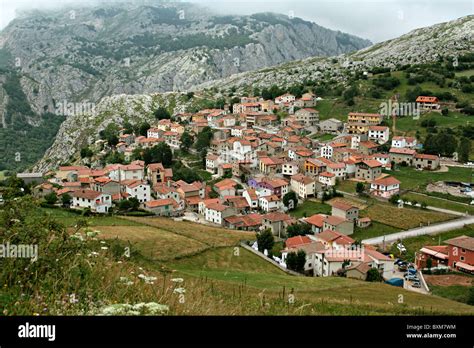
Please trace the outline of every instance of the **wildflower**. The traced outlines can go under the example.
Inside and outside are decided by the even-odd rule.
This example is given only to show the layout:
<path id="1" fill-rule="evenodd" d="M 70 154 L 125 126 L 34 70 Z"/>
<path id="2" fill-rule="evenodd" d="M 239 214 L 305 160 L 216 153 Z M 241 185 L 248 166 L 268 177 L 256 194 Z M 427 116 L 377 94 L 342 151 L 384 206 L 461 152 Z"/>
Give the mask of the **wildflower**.
<path id="1" fill-rule="evenodd" d="M 184 288 L 180 287 L 179 288 L 175 288 L 173 291 L 174 294 L 182 294 L 186 293 L 186 290 Z"/>
<path id="2" fill-rule="evenodd" d="M 180 283 L 181 283 L 185 280 L 182 278 L 174 278 L 170 280 L 173 282 Z"/>
<path id="3" fill-rule="evenodd" d="M 108 250 L 108 247 L 101 247 L 102 250 Z"/>

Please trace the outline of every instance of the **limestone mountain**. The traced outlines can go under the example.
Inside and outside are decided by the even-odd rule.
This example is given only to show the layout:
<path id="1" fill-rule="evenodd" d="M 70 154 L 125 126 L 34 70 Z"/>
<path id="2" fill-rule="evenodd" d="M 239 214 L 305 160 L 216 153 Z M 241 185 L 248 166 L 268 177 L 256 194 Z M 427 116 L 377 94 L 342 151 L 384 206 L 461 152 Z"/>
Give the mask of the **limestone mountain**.
<path id="1" fill-rule="evenodd" d="M 340 32 L 327 29 L 307 21 L 278 14 L 264 13 L 247 16 L 229 16 L 215 15 L 208 9 L 189 3 L 158 1 L 149 1 L 138 4 L 131 1 L 108 3 L 91 6 L 69 7 L 53 10 L 24 12 L 0 32 L 0 131 L 11 135 L 8 142 L 10 150 L 2 149 L 2 158 L 8 158 L 2 165 L 7 169 L 23 167 L 36 158 L 24 143 L 29 137 L 21 128 L 39 127 L 44 124 L 42 114 L 55 112 L 60 103 L 97 103 L 104 97 L 120 94 L 148 94 L 160 92 L 189 90 L 196 85 L 244 72 L 273 66 L 286 62 L 313 56 L 330 56 L 353 51 L 369 46 L 370 41 Z M 19 147 L 30 155 L 20 164 L 13 162 L 13 149 Z M 22 108 L 16 107 L 14 94 L 22 97 Z M 15 90 L 5 88 L 6 82 L 15 80 Z M 11 129 L 15 123 L 18 134 L 13 135 Z M 49 146 L 51 137 L 44 143 Z M 58 130 L 55 121 L 53 129 Z"/>
<path id="2" fill-rule="evenodd" d="M 251 87 L 269 87 L 276 84 L 282 87 L 288 86 L 310 80 L 327 81 L 343 84 L 355 70 L 365 70 L 377 67 L 396 68 L 397 66 L 436 61 L 442 57 L 455 59 L 459 55 L 473 51 L 473 37 L 467 34 L 474 32 L 474 16 L 467 16 L 454 21 L 416 30 L 396 39 L 381 43 L 359 51 L 328 58 L 316 57 L 290 62 L 274 67 L 256 71 L 235 74 L 227 78 L 205 83 L 195 87 L 196 95 L 192 102 L 199 104 L 198 96 L 218 98 L 224 96 L 227 91 L 237 94 Z M 83 145 L 91 144 L 97 137 L 98 131 L 103 129 L 113 114 L 121 122 L 127 114 L 126 110 L 133 110 L 143 104 L 139 100 L 146 100 L 146 112 L 132 113 L 135 122 L 152 117 L 151 110 L 159 105 L 163 105 L 173 111 L 189 111 L 190 103 L 183 94 L 176 93 L 162 95 L 158 94 L 151 99 L 146 96 L 121 96 L 106 98 L 100 109 L 95 112 L 86 120 L 82 117 L 70 117 L 63 124 L 54 144 L 39 163 L 35 167 L 36 171 L 48 169 L 62 162 L 68 161 Z M 150 104 L 150 100 L 155 100 L 154 104 Z M 123 105 L 129 105 L 127 109 Z"/>

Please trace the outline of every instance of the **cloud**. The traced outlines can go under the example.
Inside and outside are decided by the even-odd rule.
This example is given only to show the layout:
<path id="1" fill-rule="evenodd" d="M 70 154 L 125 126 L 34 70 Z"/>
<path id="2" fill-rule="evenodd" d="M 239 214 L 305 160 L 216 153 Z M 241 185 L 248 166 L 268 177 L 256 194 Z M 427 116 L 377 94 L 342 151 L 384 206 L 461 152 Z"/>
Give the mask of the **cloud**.
<path id="1" fill-rule="evenodd" d="M 454 19 L 474 13 L 474 0 L 187 0 L 208 7 L 213 11 L 220 14 L 250 14 L 260 12 L 275 12 L 285 14 L 293 13 L 297 17 L 309 20 L 331 29 L 339 30 L 378 42 L 397 37 L 414 29 Z M 61 5 L 92 3 L 99 1 L 89 0 L 0 0 L 0 28 L 5 27 L 15 16 L 15 10 L 34 9 L 46 9 Z"/>

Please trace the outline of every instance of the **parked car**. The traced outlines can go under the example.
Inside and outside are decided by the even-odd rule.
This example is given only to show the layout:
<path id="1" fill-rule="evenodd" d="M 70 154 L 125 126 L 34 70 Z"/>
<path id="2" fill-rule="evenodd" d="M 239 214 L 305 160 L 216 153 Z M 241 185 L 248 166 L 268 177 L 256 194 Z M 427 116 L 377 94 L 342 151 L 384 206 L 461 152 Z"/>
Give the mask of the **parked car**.
<path id="1" fill-rule="evenodd" d="M 416 275 L 407 273 L 406 275 L 405 273 L 405 280 L 414 281 L 419 280 L 419 279 Z"/>
<path id="2" fill-rule="evenodd" d="M 419 281 L 415 281 L 412 283 L 412 287 L 419 288 L 421 288 L 421 283 Z"/>

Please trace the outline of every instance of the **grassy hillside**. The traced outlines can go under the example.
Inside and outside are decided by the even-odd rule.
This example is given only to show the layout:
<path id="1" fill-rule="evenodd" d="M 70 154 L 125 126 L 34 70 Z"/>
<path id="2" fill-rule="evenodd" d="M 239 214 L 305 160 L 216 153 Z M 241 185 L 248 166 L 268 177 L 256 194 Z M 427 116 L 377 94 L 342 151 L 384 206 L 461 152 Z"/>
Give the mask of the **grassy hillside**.
<path id="1" fill-rule="evenodd" d="M 237 245 L 240 239 L 252 239 L 253 234 L 207 227 L 186 222 L 175 223 L 168 219 L 138 218 L 125 219 L 110 217 L 88 219 L 87 223 L 95 226 L 86 227 L 83 219 L 79 216 L 72 222 L 73 217 L 59 211 L 39 209 L 24 199 L 7 204 L 7 209 L 0 211 L 0 226 L 15 219 L 14 227 L 8 230 L 0 227 L 0 234 L 8 241 L 15 235 L 26 241 L 37 240 L 41 256 L 37 262 L 26 267 L 28 260 L 7 261 L 0 271 L 0 281 L 5 285 L 0 298 L 0 304 L 6 315 L 31 314 L 95 314 L 107 312 L 122 313 L 124 303 L 134 304 L 155 302 L 165 306 L 164 314 L 175 315 L 373 315 L 400 314 L 474 314 L 474 307 L 433 296 L 428 297 L 386 285 L 333 277 L 321 278 L 291 276 Z M 29 296 L 18 304 L 21 293 L 29 294 L 40 293 L 42 296 Z M 150 314 L 148 310 L 141 309 L 140 314 Z M 67 221 L 68 228 L 57 221 Z M 129 258 L 123 251 L 130 250 Z M 74 237 L 64 238 L 64 233 Z M 77 301 L 70 301 L 72 294 Z M 53 257 L 57 263 L 50 263 Z M 100 231 L 97 237 L 94 231 Z"/>

